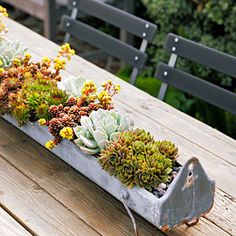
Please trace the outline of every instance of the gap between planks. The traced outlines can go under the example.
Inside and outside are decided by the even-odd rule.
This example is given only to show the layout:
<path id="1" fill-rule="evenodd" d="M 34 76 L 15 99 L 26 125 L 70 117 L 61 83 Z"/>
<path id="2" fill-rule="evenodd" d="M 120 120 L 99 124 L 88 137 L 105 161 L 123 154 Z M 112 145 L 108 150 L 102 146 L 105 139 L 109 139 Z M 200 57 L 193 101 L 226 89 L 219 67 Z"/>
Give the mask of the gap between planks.
<path id="1" fill-rule="evenodd" d="M 0 203 L 0 230 L 1 236 L 16 236 L 14 235 L 21 236 L 36 236 L 36 234 L 31 230 L 22 222 L 4 206 Z"/>
<path id="2" fill-rule="evenodd" d="M 76 187 L 76 183 L 79 184 L 79 181 L 72 176 L 82 177 L 75 173 L 71 169 L 66 172 L 63 169 L 66 164 L 61 161 L 57 160 L 53 154 L 49 154 L 46 150 L 40 150 L 45 148 L 43 148 L 34 141 L 29 138 L 19 137 L 18 132 L 21 132 L 12 126 L 12 132 L 8 132 L 12 135 L 14 129 L 16 131 L 14 137 L 18 142 L 7 141 L 8 137 L 7 135 L 5 139 L 6 143 L 1 145 L 2 148 L 4 145 L 4 155 L 1 150 L 2 155 L 10 161 L 14 165 L 22 171 L 28 176 L 33 179 L 45 189 L 54 193 L 55 195 L 56 199 L 62 202 L 65 198 L 69 201 L 62 203 L 75 212 L 75 214 L 82 214 L 78 211 L 76 212 L 75 203 L 72 201 L 75 200 L 75 196 L 71 196 L 70 191 L 71 191 L 69 185 L 73 186 L 73 192 L 79 191 L 76 194 L 80 195 L 80 190 L 81 186 Z M 211 225 L 200 232 L 203 233 L 209 231 L 209 227 L 214 230 L 222 235 L 230 235 L 227 230 L 228 226 L 226 223 L 225 225 L 216 217 L 213 222 L 209 222 L 205 219 L 202 219 L 198 225 L 193 227 L 189 228 L 182 226 L 171 232 L 167 235 L 173 235 L 173 231 L 174 233 L 181 232 L 181 235 L 189 235 L 188 233 L 192 232 L 194 234 L 207 225 Z M 20 148 L 21 155 L 18 149 L 18 156 L 22 156 L 22 159 L 18 160 L 11 156 L 16 152 L 21 143 L 20 139 L 23 140 L 24 150 Z M 42 174 L 34 172 L 32 172 L 33 169 L 37 169 L 42 172 L 44 168 L 50 168 L 51 172 L 49 176 L 47 176 L 47 172 L 45 169 Z M 64 189 L 63 194 L 70 194 L 67 196 L 61 196 L 59 192 L 59 194 L 55 194 L 58 193 L 58 187 L 59 189 L 64 185 L 68 186 L 61 189 Z M 47 165 L 46 161 L 50 162 L 49 165 L 56 165 L 56 170 L 53 172 L 53 168 Z M 27 169 L 24 163 L 30 163 L 31 168 Z M 222 212 L 217 211 L 214 215 L 223 215 Z M 32 154 L 34 149 L 37 150 L 37 155 Z M 45 178 L 42 180 L 40 179 L 40 175 L 45 175 Z M 45 158 L 42 157 L 42 152 L 45 151 Z M 40 165 L 42 169 L 39 169 L 38 166 L 39 166 L 37 162 L 41 162 Z M 10 151 L 9 149 L 7 153 L 7 146 L 11 146 Z M 62 183 L 63 179 L 68 181 L 66 183 Z M 67 176 L 74 179 L 66 178 Z M 236 212 L 235 208 L 232 213 Z M 209 213 L 209 220 L 210 218 L 211 213 Z M 57 172 L 61 169 L 61 173 Z M 3 126 L 1 130 L 5 129 Z M 68 193 L 65 192 L 67 188 Z M 113 202 L 116 200 L 114 198 Z M 226 214 L 225 218 L 228 216 Z M 72 179 L 72 183 L 70 182 Z"/>

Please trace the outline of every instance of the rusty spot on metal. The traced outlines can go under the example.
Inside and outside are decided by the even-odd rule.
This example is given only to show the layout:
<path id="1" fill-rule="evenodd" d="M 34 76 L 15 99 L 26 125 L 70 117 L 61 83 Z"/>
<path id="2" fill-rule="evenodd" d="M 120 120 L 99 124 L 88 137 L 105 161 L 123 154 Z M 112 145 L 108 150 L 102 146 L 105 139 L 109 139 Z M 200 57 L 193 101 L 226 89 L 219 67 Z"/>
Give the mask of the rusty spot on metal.
<path id="1" fill-rule="evenodd" d="M 197 219 L 194 219 L 190 221 L 185 221 L 184 224 L 185 224 L 189 227 L 190 227 L 197 224 L 199 222 L 199 218 L 195 218 Z"/>
<path id="2" fill-rule="evenodd" d="M 167 225 L 162 226 L 161 230 L 164 232 L 166 232 L 172 230 L 177 227 L 181 225 L 185 224 L 189 227 L 190 227 L 198 223 L 200 218 L 205 216 L 205 215 L 209 213 L 212 208 L 214 204 L 214 202 L 213 202 L 210 208 L 205 212 L 196 218 L 196 217 L 191 218 L 193 219 L 187 220 L 188 219 L 181 220 L 183 221 L 177 224 L 172 227 L 170 227 Z M 191 224 L 192 220 L 193 222 L 193 224 Z M 189 223 L 190 222 L 190 225 Z"/>
<path id="3" fill-rule="evenodd" d="M 191 157 L 193 158 L 191 162 L 195 167 L 199 161 L 198 160 L 196 157 Z"/>
<path id="4" fill-rule="evenodd" d="M 170 229 L 169 225 L 165 225 L 161 227 L 161 230 L 164 232 L 171 230 Z"/>
<path id="5" fill-rule="evenodd" d="M 187 176 L 184 186 L 182 187 L 182 191 L 186 188 L 192 187 L 194 185 L 196 177 L 192 175 L 191 176 Z"/>

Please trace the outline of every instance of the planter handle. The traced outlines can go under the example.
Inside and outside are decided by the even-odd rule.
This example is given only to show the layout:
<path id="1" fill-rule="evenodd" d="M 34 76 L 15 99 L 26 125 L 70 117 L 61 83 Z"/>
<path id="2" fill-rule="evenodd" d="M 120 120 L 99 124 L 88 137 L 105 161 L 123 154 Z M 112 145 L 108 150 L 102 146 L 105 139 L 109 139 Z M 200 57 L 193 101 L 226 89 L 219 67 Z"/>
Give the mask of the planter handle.
<path id="1" fill-rule="evenodd" d="M 123 189 L 120 192 L 120 197 L 121 201 L 123 204 L 128 214 L 131 219 L 133 226 L 135 234 L 135 236 L 138 236 L 138 234 L 136 222 L 134 217 L 126 202 L 127 202 L 129 198 L 129 194 L 127 190 Z"/>

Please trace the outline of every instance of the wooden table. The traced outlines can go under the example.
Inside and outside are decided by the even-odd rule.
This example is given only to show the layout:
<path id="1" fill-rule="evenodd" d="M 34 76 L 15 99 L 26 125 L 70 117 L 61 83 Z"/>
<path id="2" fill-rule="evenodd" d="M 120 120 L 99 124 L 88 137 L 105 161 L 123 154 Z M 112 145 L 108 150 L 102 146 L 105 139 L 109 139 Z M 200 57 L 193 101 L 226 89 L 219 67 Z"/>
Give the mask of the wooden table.
<path id="1" fill-rule="evenodd" d="M 122 204 L 41 146 L 5 121 L 0 118 L 0 235 L 53 235 L 133 235 L 132 224 Z M 115 99 L 115 103 L 120 110 L 132 114 L 136 125 L 150 131 L 157 139 L 169 139 L 176 143 L 180 151 L 179 161 L 183 163 L 192 156 L 198 157 L 211 178 L 216 180 L 215 204 L 210 213 L 200 220 L 199 224 L 192 227 L 182 226 L 165 234 L 182 236 L 189 235 L 212 235 L 217 236 L 236 235 L 236 141 L 212 128 L 154 98 L 134 87 L 120 80 L 116 77 L 79 57 L 75 56 L 68 66 L 66 73 L 81 76 L 87 79 L 95 80 L 98 84 L 107 79 L 111 79 L 115 82 L 121 84 L 122 91 Z M 34 59 L 40 59 L 43 55 L 56 56 L 58 46 L 12 20 L 8 19 L 6 23 L 10 31 L 8 35 L 9 38 L 16 38 L 26 44 Z M 135 215 L 140 235 L 165 235 L 157 230 L 150 224 L 139 216 Z"/>

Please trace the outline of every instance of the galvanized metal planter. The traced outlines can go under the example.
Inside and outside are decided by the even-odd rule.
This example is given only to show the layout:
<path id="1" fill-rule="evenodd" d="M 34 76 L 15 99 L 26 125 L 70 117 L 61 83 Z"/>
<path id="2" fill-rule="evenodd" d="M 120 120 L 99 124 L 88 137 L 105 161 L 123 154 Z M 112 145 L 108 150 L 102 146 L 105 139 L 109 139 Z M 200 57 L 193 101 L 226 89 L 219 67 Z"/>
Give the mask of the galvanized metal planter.
<path id="1" fill-rule="evenodd" d="M 144 189 L 135 187 L 131 189 L 127 189 L 120 181 L 103 170 L 100 166 L 97 159 L 90 155 L 87 155 L 81 152 L 76 145 L 69 141 L 63 139 L 62 143 L 54 148 L 52 152 L 98 185 L 118 199 L 123 201 L 125 196 L 125 203 L 132 209 L 151 223 L 164 231 L 169 230 L 178 225 L 184 224 L 189 224 L 197 222 L 199 218 L 209 212 L 213 204 L 214 198 L 215 182 L 209 179 L 202 167 L 197 158 L 192 158 L 187 161 L 171 184 L 163 197 L 158 198 L 151 193 Z M 2 117 L 44 146 L 46 141 L 52 138 L 46 127 L 42 127 L 35 123 L 30 123 L 20 127 L 16 124 L 18 123 L 9 114 Z"/>

